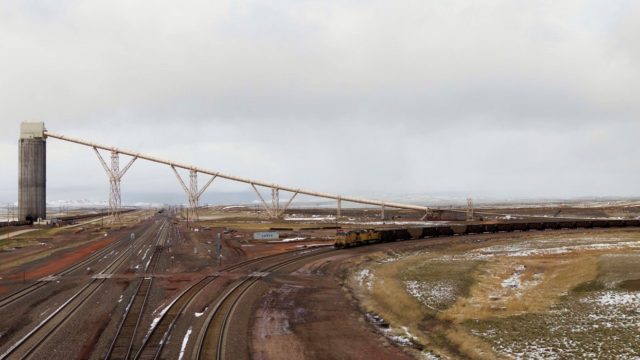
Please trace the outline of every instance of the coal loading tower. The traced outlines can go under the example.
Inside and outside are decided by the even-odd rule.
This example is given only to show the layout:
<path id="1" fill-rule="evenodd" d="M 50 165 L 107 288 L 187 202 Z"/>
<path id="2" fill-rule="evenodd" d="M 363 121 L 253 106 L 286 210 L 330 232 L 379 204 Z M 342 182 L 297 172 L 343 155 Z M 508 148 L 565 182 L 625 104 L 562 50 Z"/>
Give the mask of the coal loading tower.
<path id="1" fill-rule="evenodd" d="M 46 218 L 46 144 L 44 123 L 40 122 L 23 122 L 20 127 L 19 150 L 19 179 L 18 212 L 19 220 L 35 221 Z"/>

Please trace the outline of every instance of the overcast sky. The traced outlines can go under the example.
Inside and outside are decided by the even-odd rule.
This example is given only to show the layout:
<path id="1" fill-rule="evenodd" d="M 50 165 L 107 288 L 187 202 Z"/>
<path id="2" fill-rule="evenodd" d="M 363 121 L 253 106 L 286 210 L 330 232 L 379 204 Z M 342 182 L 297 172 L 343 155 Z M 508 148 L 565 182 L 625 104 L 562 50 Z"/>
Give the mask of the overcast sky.
<path id="1" fill-rule="evenodd" d="M 640 1 L 470 1 L 140 1 L 0 1 L 0 202 L 17 200 L 17 142 L 20 120 L 44 121 L 49 130 L 235 174 L 300 187 L 345 194 L 416 194 L 506 198 L 525 197 L 640 196 Z M 107 199 L 108 182 L 91 149 L 48 139 L 48 199 Z M 123 201 L 182 201 L 180 185 L 167 167 L 136 162 L 122 182 Z M 204 201 L 214 201 L 217 192 L 242 192 L 248 187 L 216 180 Z"/>

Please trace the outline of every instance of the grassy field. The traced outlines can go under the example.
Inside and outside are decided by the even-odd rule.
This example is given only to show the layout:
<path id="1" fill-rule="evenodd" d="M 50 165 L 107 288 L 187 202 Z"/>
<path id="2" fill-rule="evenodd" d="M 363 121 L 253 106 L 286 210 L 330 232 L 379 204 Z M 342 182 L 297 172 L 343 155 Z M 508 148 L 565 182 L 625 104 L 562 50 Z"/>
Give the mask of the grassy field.
<path id="1" fill-rule="evenodd" d="M 418 356 L 430 358 L 530 358 L 553 359 L 588 358 L 611 359 L 640 357 L 640 230 L 610 230 L 590 233 L 553 233 L 547 232 L 533 233 L 516 241 L 496 240 L 474 245 L 453 246 L 445 251 L 399 254 L 379 253 L 363 258 L 349 277 L 349 285 L 365 310 L 380 322 L 389 324 L 388 328 L 380 326 L 380 331 L 399 344 L 404 345 Z"/>

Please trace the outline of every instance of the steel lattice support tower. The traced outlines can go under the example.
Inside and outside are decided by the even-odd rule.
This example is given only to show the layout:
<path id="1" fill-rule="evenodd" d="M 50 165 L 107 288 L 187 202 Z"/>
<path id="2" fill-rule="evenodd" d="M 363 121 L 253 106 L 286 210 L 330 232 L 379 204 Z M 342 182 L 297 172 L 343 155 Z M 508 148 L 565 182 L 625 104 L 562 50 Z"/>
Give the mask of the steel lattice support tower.
<path id="1" fill-rule="evenodd" d="M 198 192 L 197 173 L 196 171 L 192 170 L 189 171 L 190 183 L 190 192 L 191 196 L 189 196 L 189 202 L 190 206 L 194 212 L 195 218 L 196 220 L 197 218 L 197 208 L 199 204 L 199 196 L 197 196 Z"/>
<path id="2" fill-rule="evenodd" d="M 117 210 L 119 210 L 121 205 L 120 178 L 117 174 L 120 174 L 119 167 L 119 155 L 115 152 L 111 152 L 111 169 L 109 178 L 110 182 L 110 188 L 109 205 L 110 215 L 119 216 Z"/>
<path id="3" fill-rule="evenodd" d="M 199 189 L 198 186 L 197 176 L 198 172 L 196 170 L 192 169 L 189 170 L 189 186 L 188 188 L 180 175 L 174 166 L 171 166 L 179 182 L 186 194 L 188 198 L 189 207 L 188 214 L 190 213 L 193 220 L 197 221 L 199 217 L 198 214 L 197 209 L 199 205 L 199 200 L 202 195 L 209 186 L 217 176 L 214 175 L 205 185 L 202 189 Z"/>
<path id="4" fill-rule="evenodd" d="M 110 185 L 109 206 L 109 215 L 112 216 L 114 221 L 118 221 L 120 217 L 121 201 L 121 194 L 120 187 L 121 179 L 133 163 L 138 157 L 134 157 L 121 171 L 119 167 L 119 153 L 115 151 L 111 151 L 111 163 L 109 167 L 100 154 L 98 150 L 94 147 L 96 154 L 109 178 Z"/>
<path id="5" fill-rule="evenodd" d="M 279 189 L 277 188 L 273 188 L 271 189 L 272 199 L 272 207 L 273 211 L 276 216 L 277 217 L 281 217 L 283 214 L 280 213 L 279 202 Z"/>
<path id="6" fill-rule="evenodd" d="M 268 187 L 271 189 L 271 206 L 268 205 L 264 198 L 252 182 L 251 185 L 261 202 L 263 206 L 270 218 L 275 219 L 284 217 L 284 214 L 294 199 L 299 193 L 299 190 L 293 191 L 293 194 L 286 204 L 282 208 L 280 205 L 280 201 L 279 196 L 281 188 L 276 186 L 272 187 Z"/>

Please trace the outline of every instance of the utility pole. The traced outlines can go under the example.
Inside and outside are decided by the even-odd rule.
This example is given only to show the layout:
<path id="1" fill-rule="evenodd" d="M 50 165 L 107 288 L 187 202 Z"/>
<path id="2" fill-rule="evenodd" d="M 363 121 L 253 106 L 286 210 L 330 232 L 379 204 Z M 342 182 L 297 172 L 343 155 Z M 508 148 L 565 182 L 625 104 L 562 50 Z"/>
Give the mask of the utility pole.
<path id="1" fill-rule="evenodd" d="M 133 245 L 135 238 L 135 233 L 131 233 L 130 236 L 130 253 L 131 263 L 131 267 L 133 267 L 134 252 Z"/>
<path id="2" fill-rule="evenodd" d="M 216 256 L 217 266 L 221 266 L 222 252 L 221 237 L 221 233 L 219 232 L 218 231 L 215 245 L 216 251 Z"/>

